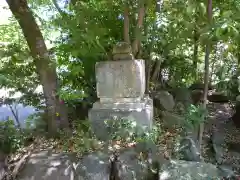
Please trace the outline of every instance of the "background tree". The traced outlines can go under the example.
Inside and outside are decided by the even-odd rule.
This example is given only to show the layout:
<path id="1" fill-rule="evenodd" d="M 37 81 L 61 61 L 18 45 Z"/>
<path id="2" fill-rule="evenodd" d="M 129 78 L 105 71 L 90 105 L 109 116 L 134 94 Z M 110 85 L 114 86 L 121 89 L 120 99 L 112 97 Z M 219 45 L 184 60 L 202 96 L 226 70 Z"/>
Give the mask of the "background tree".
<path id="1" fill-rule="evenodd" d="M 37 72 L 39 76 L 40 82 L 43 86 L 44 97 L 46 101 L 48 117 L 48 123 L 49 133 L 52 134 L 57 131 L 57 123 L 58 118 L 59 118 L 57 114 L 60 114 L 60 120 L 64 127 L 68 128 L 68 121 L 66 109 L 63 104 L 60 103 L 60 100 L 57 94 L 58 84 L 58 80 L 56 72 L 56 67 L 55 62 L 51 60 L 46 46 L 41 32 L 36 22 L 32 12 L 28 6 L 27 1 L 25 0 L 18 1 L 14 0 L 7 0 L 8 5 L 16 19 L 17 19 L 25 37 L 27 42 L 36 67 Z"/>

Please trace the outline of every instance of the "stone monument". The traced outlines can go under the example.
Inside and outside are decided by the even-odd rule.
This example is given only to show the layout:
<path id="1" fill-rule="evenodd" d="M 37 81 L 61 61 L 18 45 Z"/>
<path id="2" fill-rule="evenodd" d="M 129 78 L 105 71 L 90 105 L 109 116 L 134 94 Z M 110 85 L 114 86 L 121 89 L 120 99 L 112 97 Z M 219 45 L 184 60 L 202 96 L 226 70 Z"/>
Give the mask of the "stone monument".
<path id="1" fill-rule="evenodd" d="M 95 68 L 97 87 L 97 95 L 100 100 L 94 103 L 92 108 L 89 112 L 88 116 L 93 130 L 96 135 L 99 139 L 106 140 L 108 137 L 108 130 L 105 121 L 108 120 L 130 119 L 135 121 L 137 125 L 141 127 L 151 129 L 152 125 L 153 113 L 153 102 L 148 95 L 145 95 L 145 61 L 141 59 L 134 59 L 131 50 L 131 46 L 124 42 L 117 44 L 113 49 L 113 61 L 104 61 L 96 63 Z"/>

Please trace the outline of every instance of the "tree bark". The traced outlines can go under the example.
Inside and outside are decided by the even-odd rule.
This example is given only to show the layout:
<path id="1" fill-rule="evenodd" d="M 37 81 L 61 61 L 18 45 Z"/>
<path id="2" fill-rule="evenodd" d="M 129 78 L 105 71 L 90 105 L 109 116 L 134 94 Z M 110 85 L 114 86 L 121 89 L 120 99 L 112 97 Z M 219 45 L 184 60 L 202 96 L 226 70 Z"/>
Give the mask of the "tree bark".
<path id="1" fill-rule="evenodd" d="M 209 39 L 206 45 L 205 56 L 205 69 L 204 67 L 205 72 L 204 77 L 204 87 L 203 108 L 206 109 L 207 101 L 208 88 L 209 78 L 209 59 L 211 47 L 211 42 Z M 209 25 L 211 25 L 212 13 L 212 0 L 208 0 L 207 10 Z M 199 141 L 200 148 L 201 148 L 203 132 L 204 132 L 204 122 L 203 122 L 200 124 L 198 137 Z M 206 118 L 204 117 L 203 117 L 204 119 Z"/>
<path id="2" fill-rule="evenodd" d="M 132 47 L 133 55 L 136 56 L 139 50 L 140 42 L 140 36 L 143 25 L 144 18 L 145 14 L 145 4 L 142 2 L 140 2 L 139 7 L 138 16 L 137 23 L 135 31 L 135 38 L 132 44 Z"/>
<path id="3" fill-rule="evenodd" d="M 197 69 L 198 65 L 198 42 L 199 36 L 197 31 L 197 27 L 195 27 L 193 38 L 194 42 L 194 46 L 193 59 L 193 63 L 194 73 L 195 71 L 194 76 L 196 82 L 198 79 L 198 73 Z"/>
<path id="4" fill-rule="evenodd" d="M 130 40 L 129 29 L 129 8 L 127 2 L 124 9 L 124 41 L 130 44 Z"/>
<path id="5" fill-rule="evenodd" d="M 65 105 L 60 103 L 60 101 L 57 95 L 57 90 L 58 86 L 57 82 L 56 63 L 50 59 L 45 42 L 39 27 L 36 22 L 32 12 L 29 7 L 26 0 L 6 0 L 13 14 L 17 20 L 22 30 L 29 47 L 31 54 L 34 59 L 34 62 L 40 79 L 40 83 L 43 85 L 43 89 L 48 115 L 48 129 L 50 134 L 54 134 L 57 130 L 57 121 L 59 120 L 68 127 L 68 120 Z"/>
<path id="6" fill-rule="evenodd" d="M 148 62 L 149 61 L 147 65 L 148 65 L 147 74 L 147 79 L 146 84 L 147 84 L 146 88 L 148 92 L 149 88 L 149 84 L 151 80 L 153 82 L 156 81 L 157 77 L 161 70 L 161 61 L 157 61 L 157 62 L 152 64 L 152 62 L 149 58 Z M 150 46 L 149 50 L 150 54 L 153 52 L 153 48 L 155 44 L 154 41 L 155 35 L 156 37 L 157 21 L 158 16 L 161 12 L 162 0 L 157 0 L 155 6 L 155 21 L 156 21 L 153 26 L 153 33 L 150 34 L 152 34 Z M 153 72 L 151 77 L 151 68 L 153 68 Z"/>
<path id="7" fill-rule="evenodd" d="M 14 104 L 10 104 L 8 105 L 17 123 L 18 128 L 21 129 L 21 124 L 20 124 L 18 112 L 17 106 L 14 102 Z M 13 107 L 14 105 L 14 109 Z"/>

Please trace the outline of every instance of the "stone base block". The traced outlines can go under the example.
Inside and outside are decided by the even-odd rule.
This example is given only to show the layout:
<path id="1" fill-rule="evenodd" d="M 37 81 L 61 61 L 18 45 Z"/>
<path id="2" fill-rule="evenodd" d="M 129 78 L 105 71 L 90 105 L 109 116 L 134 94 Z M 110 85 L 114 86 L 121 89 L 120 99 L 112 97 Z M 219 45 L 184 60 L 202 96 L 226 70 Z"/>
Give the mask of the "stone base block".
<path id="1" fill-rule="evenodd" d="M 140 103 L 113 103 L 103 104 L 99 102 L 96 102 L 93 107 L 89 112 L 89 119 L 93 130 L 97 137 L 102 140 L 106 140 L 110 138 L 111 133 L 113 130 L 106 125 L 105 121 L 107 120 L 111 120 L 115 121 L 120 120 L 126 121 L 124 120 L 132 120 L 136 122 L 138 127 L 150 129 L 152 128 L 153 118 L 153 103 L 152 99 L 148 98 L 144 98 Z"/>

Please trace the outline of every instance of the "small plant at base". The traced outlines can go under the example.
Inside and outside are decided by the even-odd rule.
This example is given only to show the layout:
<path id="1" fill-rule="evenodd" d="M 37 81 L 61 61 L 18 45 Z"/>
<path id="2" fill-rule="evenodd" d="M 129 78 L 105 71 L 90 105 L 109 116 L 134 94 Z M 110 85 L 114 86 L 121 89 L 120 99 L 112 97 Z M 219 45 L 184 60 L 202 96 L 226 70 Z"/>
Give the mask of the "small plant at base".
<path id="1" fill-rule="evenodd" d="M 203 119 L 207 113 L 207 110 L 202 107 L 201 105 L 197 106 L 191 105 L 187 110 L 186 114 L 185 115 L 186 125 L 185 123 L 187 129 L 188 128 L 197 128 L 200 124 L 201 123 L 205 120 Z"/>
<path id="2" fill-rule="evenodd" d="M 90 129 L 89 121 L 85 120 L 77 120 L 73 122 L 73 132 L 72 136 L 69 137 L 68 135 L 63 132 L 65 131 L 60 131 L 60 144 L 63 146 L 61 147 L 63 151 L 68 152 L 70 151 L 78 153 L 80 155 L 86 152 L 88 152 L 98 147 L 99 142 L 98 142 L 93 133 L 91 127 Z"/>
<path id="3" fill-rule="evenodd" d="M 106 120 L 105 123 L 107 126 L 109 131 L 110 137 L 111 135 L 111 140 L 116 141 L 121 141 L 126 144 L 129 143 L 137 143 L 142 142 L 151 141 L 154 143 L 156 143 L 157 142 L 161 132 L 160 127 L 161 126 L 155 126 L 151 129 L 146 128 L 148 127 L 143 127 L 140 125 L 138 125 L 136 121 L 132 119 L 128 119 L 122 118 L 123 119 Z"/>

